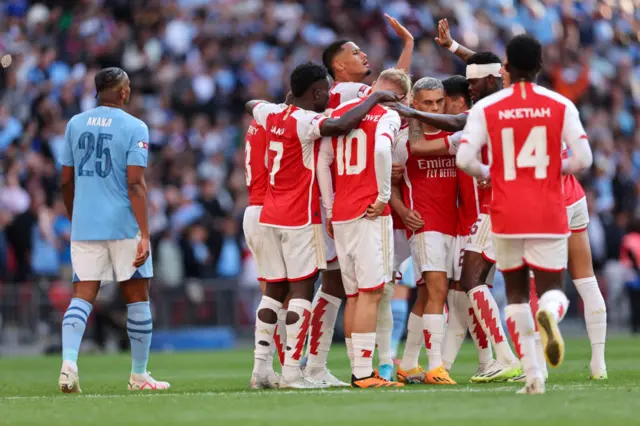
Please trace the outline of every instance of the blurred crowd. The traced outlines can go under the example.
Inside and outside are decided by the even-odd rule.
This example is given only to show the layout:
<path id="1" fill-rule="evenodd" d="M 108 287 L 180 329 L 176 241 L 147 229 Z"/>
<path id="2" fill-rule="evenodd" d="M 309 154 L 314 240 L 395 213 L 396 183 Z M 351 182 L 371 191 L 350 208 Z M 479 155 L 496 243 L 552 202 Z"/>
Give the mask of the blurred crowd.
<path id="1" fill-rule="evenodd" d="M 251 98 L 284 99 L 290 71 L 299 63 L 320 59 L 323 48 L 338 37 L 352 39 L 368 54 L 375 73 L 394 64 L 403 46 L 383 21 L 383 13 L 391 14 L 410 30 L 416 39 L 412 73 L 414 78 L 464 73 L 464 64 L 434 42 L 439 18 L 448 18 L 454 39 L 476 51 L 489 50 L 503 57 L 505 43 L 512 35 L 529 31 L 545 45 L 545 66 L 539 82 L 569 97 L 578 105 L 596 157 L 592 172 L 581 178 L 587 188 L 592 221 L 589 228 L 597 269 L 607 271 L 606 264 L 619 260 L 622 241 L 637 214 L 640 165 L 640 24 L 640 1 L 636 0 L 429 0 L 4 0 L 0 5 L 0 233 L 0 282 L 27 282 L 38 277 L 70 279 L 69 228 L 58 189 L 59 163 L 55 160 L 63 142 L 66 122 L 75 114 L 95 106 L 94 73 L 104 66 L 122 66 L 130 75 L 133 89 L 128 111 L 148 123 L 151 137 L 148 176 L 151 228 L 157 277 L 169 285 L 178 286 L 188 278 L 243 277 L 248 283 L 256 279 L 242 241 L 241 218 L 247 200 L 243 167 L 243 138 L 249 119 L 243 112 L 243 103 Z"/>

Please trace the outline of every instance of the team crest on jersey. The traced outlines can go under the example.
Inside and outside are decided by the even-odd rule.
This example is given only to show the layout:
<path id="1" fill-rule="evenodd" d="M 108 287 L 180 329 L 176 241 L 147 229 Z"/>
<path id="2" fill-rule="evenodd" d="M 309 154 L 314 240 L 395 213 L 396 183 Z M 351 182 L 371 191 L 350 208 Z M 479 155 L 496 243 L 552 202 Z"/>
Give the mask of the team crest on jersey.
<path id="1" fill-rule="evenodd" d="M 138 147 L 145 149 L 148 149 L 148 143 L 143 141 L 139 141 L 138 143 Z"/>
<path id="2" fill-rule="evenodd" d="M 362 85 L 359 90 L 357 96 L 359 97 L 357 98 L 362 98 L 366 97 L 369 87 L 365 85 Z"/>

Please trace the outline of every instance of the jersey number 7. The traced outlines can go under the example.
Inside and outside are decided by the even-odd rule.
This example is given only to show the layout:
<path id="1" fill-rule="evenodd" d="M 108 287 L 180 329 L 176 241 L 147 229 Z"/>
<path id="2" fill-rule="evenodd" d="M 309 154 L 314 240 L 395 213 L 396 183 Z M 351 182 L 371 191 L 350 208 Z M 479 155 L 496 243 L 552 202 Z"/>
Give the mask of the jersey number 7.
<path id="1" fill-rule="evenodd" d="M 517 169 L 526 168 L 535 168 L 535 179 L 545 179 L 547 176 L 547 169 L 549 165 L 549 157 L 547 153 L 547 130 L 546 126 L 534 126 L 530 131 L 516 158 L 515 155 L 514 128 L 503 128 L 501 134 L 504 165 L 504 181 L 515 181 L 517 174 Z"/>

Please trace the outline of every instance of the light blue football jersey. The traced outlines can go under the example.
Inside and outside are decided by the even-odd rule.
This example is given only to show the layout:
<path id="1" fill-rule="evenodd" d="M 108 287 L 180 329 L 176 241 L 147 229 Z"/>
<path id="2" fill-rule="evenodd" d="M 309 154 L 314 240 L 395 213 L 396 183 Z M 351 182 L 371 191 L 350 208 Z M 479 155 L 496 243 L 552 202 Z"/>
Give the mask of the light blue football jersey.
<path id="1" fill-rule="evenodd" d="M 76 115 L 66 124 L 65 143 L 61 153 L 60 164 L 75 168 L 75 190 L 72 220 L 71 241 L 91 241 L 116 240 L 134 238 L 139 230 L 128 195 L 127 178 L 127 166 L 147 166 L 149 134 L 147 124 L 118 108 L 101 106 Z"/>

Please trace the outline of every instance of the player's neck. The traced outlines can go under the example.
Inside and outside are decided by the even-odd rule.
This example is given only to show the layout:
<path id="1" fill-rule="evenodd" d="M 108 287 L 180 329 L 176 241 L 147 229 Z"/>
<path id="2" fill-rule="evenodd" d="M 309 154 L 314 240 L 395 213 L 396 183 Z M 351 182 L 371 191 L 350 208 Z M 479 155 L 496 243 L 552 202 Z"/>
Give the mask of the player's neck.
<path id="1" fill-rule="evenodd" d="M 426 134 L 431 135 L 439 133 L 441 130 L 429 125 L 423 124 L 422 127 L 422 129 L 425 135 Z"/>
<path id="2" fill-rule="evenodd" d="M 299 108 L 305 110 L 312 111 L 314 110 L 313 106 L 313 102 L 305 100 L 305 99 L 298 98 L 294 98 L 294 99 L 291 104 L 292 105 Z"/>
<path id="3" fill-rule="evenodd" d="M 123 105 L 121 105 L 115 102 L 101 101 L 100 104 L 100 106 L 122 109 L 123 107 Z"/>
<path id="4" fill-rule="evenodd" d="M 341 73 L 336 75 L 335 80 L 334 78 L 335 83 L 358 83 L 362 82 L 363 79 L 364 81 L 364 76 L 358 76 L 350 75 L 345 72 L 346 73 Z"/>

